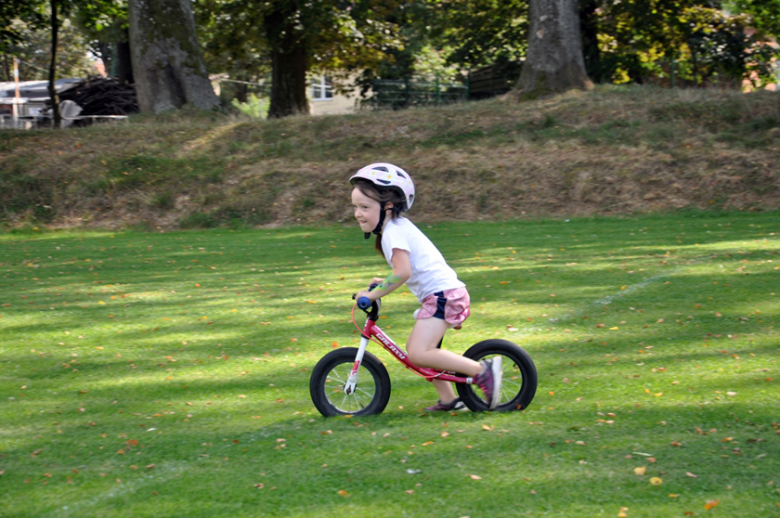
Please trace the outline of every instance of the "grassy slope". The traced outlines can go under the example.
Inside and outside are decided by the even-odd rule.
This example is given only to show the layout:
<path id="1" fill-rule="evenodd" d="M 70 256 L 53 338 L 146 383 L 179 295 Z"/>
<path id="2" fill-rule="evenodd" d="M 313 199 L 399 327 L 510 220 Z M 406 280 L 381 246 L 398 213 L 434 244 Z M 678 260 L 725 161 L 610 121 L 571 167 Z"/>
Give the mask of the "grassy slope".
<path id="1" fill-rule="evenodd" d="M 374 161 L 393 161 L 412 173 L 419 187 L 416 216 L 430 221 L 447 220 L 503 219 L 522 215 L 578 215 L 644 212 L 696 206 L 733 209 L 778 208 L 780 199 L 780 94 L 657 89 L 649 87 L 600 87 L 590 93 L 576 92 L 524 104 L 495 100 L 439 108 L 255 122 L 200 114 L 134 118 L 129 124 L 62 131 L 0 132 L 0 222 L 66 225 L 140 225 L 147 228 L 239 224 L 339 221 L 350 218 L 344 179 L 359 166 Z"/>
<path id="2" fill-rule="evenodd" d="M 394 388 L 386 413 L 363 419 L 321 419 L 309 401 L 308 380 L 313 365 L 335 345 L 353 345 L 357 339 L 348 317 L 350 293 L 387 267 L 354 227 L 158 233 L 82 232 L 8 233 L 0 235 L 0 481 L 2 517 L 245 517 L 552 516 L 557 517 L 618 516 L 622 507 L 630 518 L 692 515 L 731 518 L 777 514 L 780 459 L 778 348 L 780 233 L 776 212 L 722 216 L 686 214 L 644 217 L 431 224 L 423 226 L 470 287 L 474 311 L 463 330 L 448 335 L 446 346 L 459 352 L 478 340 L 497 336 L 518 341 L 532 354 L 541 375 L 537 397 L 527 412 L 502 414 L 423 415 L 418 409 L 435 399 L 432 388 L 395 363 L 388 363 Z M 399 341 L 409 334 L 415 304 L 410 295 L 395 294 L 387 298 L 382 326 Z"/>

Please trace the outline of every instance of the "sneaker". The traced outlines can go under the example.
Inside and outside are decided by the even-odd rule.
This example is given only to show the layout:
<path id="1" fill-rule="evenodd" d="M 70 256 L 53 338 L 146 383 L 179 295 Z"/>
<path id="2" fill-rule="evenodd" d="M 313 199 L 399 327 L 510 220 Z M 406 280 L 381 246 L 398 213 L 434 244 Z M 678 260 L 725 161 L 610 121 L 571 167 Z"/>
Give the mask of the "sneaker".
<path id="1" fill-rule="evenodd" d="M 425 411 L 429 412 L 444 411 L 456 411 L 465 409 L 465 405 L 457 396 L 454 400 L 447 404 L 444 404 L 440 399 L 435 406 L 425 407 Z"/>
<path id="2" fill-rule="evenodd" d="M 502 357 L 498 356 L 491 360 L 485 360 L 481 362 L 484 368 L 480 374 L 473 378 L 473 382 L 482 390 L 485 395 L 486 400 L 491 410 L 495 409 L 499 402 L 501 393 L 502 377 Z"/>

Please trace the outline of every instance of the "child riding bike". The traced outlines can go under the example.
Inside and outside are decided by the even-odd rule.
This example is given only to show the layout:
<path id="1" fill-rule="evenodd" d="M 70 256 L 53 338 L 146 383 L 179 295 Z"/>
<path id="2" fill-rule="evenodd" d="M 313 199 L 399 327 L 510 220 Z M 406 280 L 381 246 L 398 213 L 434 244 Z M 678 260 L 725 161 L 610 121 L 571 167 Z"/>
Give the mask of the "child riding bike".
<path id="1" fill-rule="evenodd" d="M 374 278 L 376 288 L 371 291 L 364 290 L 357 293 L 357 298 L 366 297 L 372 301 L 384 297 L 405 284 L 423 306 L 415 312 L 416 322 L 407 342 L 407 356 L 417 366 L 461 373 L 473 378 L 474 382 L 483 392 L 490 409 L 496 408 L 501 395 L 502 373 L 501 356 L 479 362 L 440 348 L 444 334 L 451 327 L 458 327 L 469 317 L 469 296 L 465 286 L 432 242 L 409 220 L 401 214 L 411 209 L 415 196 L 415 189 L 410 175 L 397 166 L 387 163 L 373 163 L 361 169 L 350 178 L 354 215 L 367 240 L 373 232 L 376 236 L 375 248 L 387 261 L 393 272 L 384 279 Z M 435 379 L 431 381 L 438 392 L 439 400 L 426 411 L 449 411 L 463 409 L 464 405 L 456 395 L 450 382 Z"/>

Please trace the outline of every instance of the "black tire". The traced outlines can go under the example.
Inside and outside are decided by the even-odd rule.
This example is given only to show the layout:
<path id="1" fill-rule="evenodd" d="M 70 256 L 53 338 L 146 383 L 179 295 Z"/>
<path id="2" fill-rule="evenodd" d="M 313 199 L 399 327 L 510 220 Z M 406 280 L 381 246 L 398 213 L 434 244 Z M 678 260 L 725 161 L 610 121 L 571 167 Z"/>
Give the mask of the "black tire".
<path id="1" fill-rule="evenodd" d="M 503 378 L 501 399 L 494 411 L 503 411 L 524 410 L 529 406 L 534 397 L 537 386 L 537 372 L 534 364 L 528 353 L 514 343 L 499 339 L 490 339 L 475 344 L 464 353 L 466 357 L 478 361 L 502 355 Z M 469 409 L 475 412 L 488 411 L 490 407 L 484 398 L 482 392 L 476 385 L 456 384 L 457 391 L 461 399 Z"/>
<path id="2" fill-rule="evenodd" d="M 366 351 L 364 355 L 358 375 L 358 384 L 354 394 L 348 395 L 344 392 L 343 388 L 351 372 L 357 354 L 358 348 L 347 347 L 335 350 L 323 357 L 314 368 L 310 380 L 310 390 L 312 401 L 321 414 L 326 417 L 344 415 L 362 416 L 382 413 L 389 400 L 391 389 L 391 381 L 385 367 L 376 356 Z"/>

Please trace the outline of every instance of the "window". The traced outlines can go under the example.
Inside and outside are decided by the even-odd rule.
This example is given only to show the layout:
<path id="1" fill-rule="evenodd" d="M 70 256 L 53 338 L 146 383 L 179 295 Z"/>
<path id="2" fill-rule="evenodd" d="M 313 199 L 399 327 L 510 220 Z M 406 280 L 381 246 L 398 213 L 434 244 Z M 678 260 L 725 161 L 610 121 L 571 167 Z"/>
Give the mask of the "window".
<path id="1" fill-rule="evenodd" d="M 328 101 L 333 99 L 333 89 L 331 79 L 326 76 L 316 76 L 311 83 L 311 98 L 315 101 Z"/>

